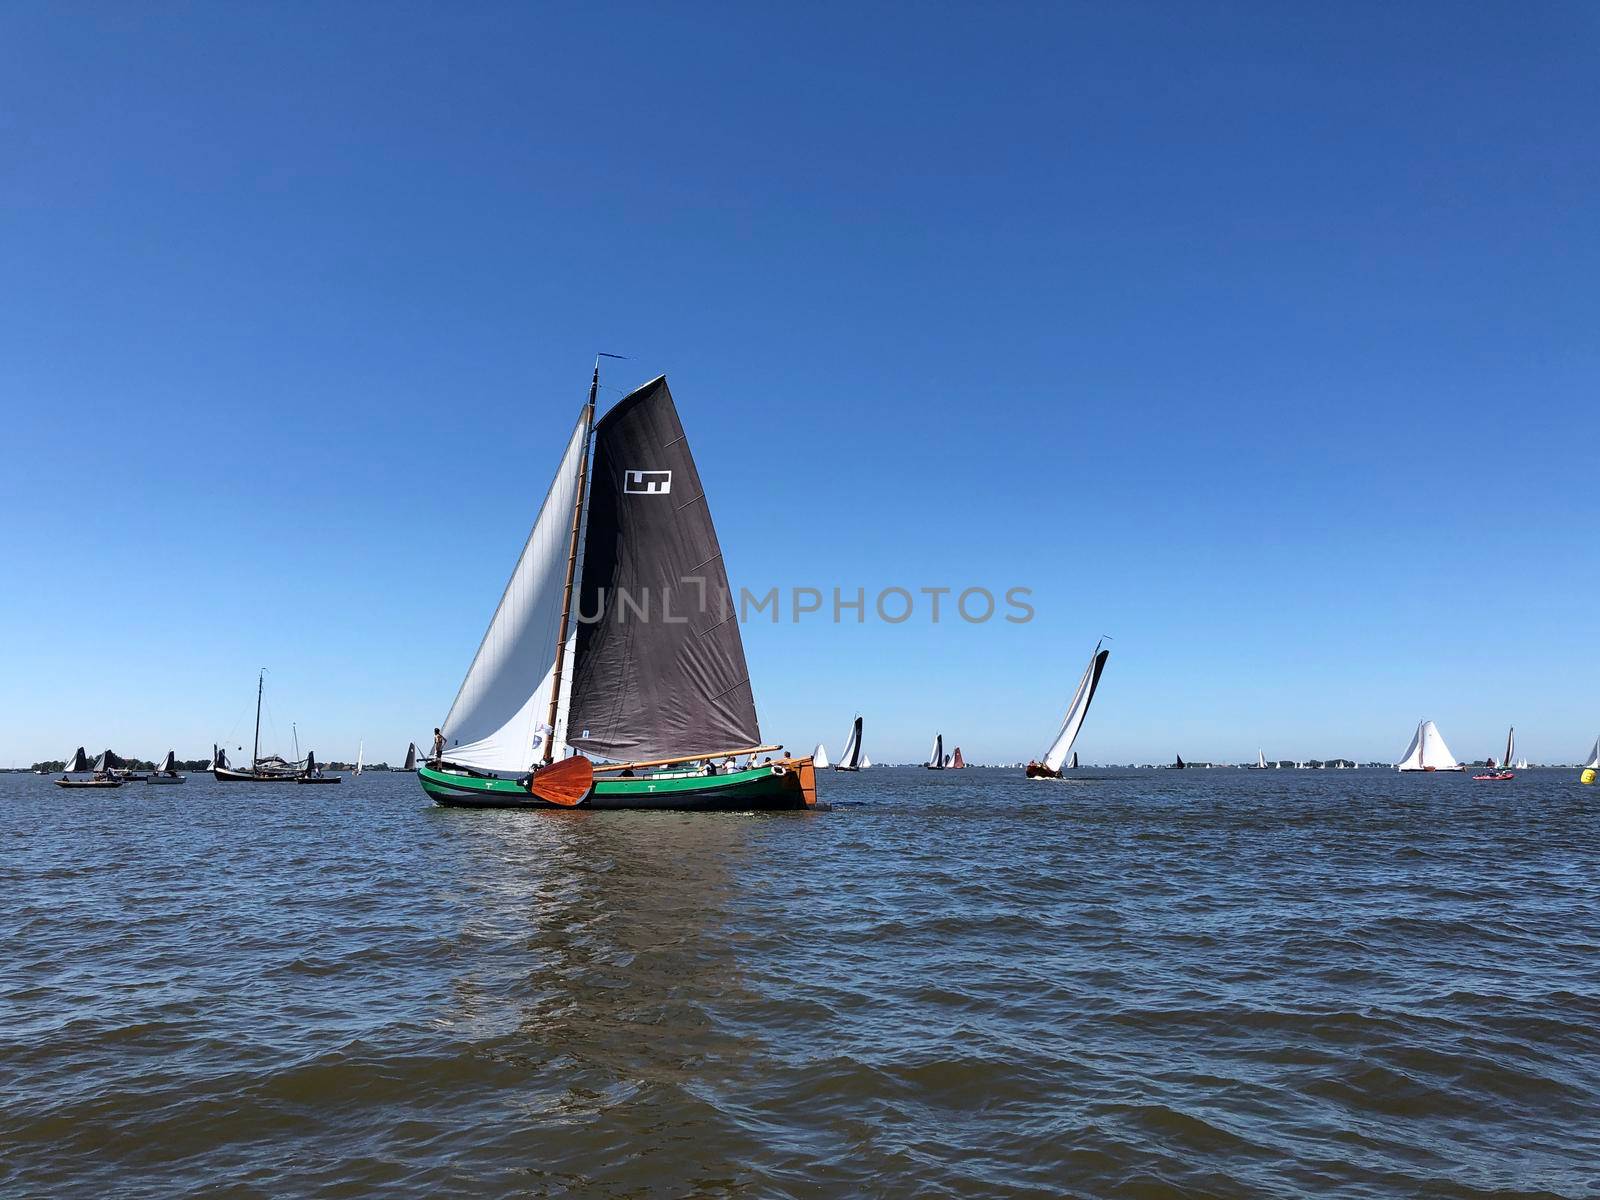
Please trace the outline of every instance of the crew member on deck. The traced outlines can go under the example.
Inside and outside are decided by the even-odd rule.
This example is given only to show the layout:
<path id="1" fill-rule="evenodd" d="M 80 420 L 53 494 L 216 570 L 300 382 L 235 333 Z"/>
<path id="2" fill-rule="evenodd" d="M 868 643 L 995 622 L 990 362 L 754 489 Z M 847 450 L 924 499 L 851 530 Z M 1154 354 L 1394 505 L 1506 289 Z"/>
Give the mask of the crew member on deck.
<path id="1" fill-rule="evenodd" d="M 431 760 L 431 765 L 437 768 L 441 765 L 445 741 L 440 728 L 435 727 Z"/>

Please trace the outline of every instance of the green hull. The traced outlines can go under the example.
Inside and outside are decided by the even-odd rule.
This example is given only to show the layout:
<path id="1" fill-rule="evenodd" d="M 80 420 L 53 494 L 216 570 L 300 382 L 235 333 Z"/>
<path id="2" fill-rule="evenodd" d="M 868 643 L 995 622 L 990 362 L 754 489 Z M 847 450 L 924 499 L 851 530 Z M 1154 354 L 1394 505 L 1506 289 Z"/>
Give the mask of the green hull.
<path id="1" fill-rule="evenodd" d="M 775 764 L 716 776 L 685 773 L 650 774 L 632 778 L 597 777 L 592 790 L 577 807 L 602 810 L 647 809 L 706 811 L 741 811 L 814 808 L 814 790 L 809 804 L 800 770 Z M 531 794 L 525 785 L 514 780 L 471 776 L 422 766 L 416 771 L 424 792 L 438 804 L 452 807 L 561 809 Z"/>

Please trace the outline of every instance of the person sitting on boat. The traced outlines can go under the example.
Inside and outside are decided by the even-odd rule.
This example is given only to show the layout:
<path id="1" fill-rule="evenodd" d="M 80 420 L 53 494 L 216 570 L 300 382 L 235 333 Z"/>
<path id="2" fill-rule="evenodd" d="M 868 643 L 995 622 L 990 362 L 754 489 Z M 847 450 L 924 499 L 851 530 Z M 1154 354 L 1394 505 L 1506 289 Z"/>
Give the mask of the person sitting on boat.
<path id="1" fill-rule="evenodd" d="M 436 727 L 434 731 L 433 743 L 430 764 L 436 768 L 441 765 L 443 752 L 445 745 L 445 740 L 440 728 Z"/>
<path id="2" fill-rule="evenodd" d="M 705 776 L 714 776 L 719 773 L 717 765 L 714 760 L 707 760 L 703 772 Z"/>

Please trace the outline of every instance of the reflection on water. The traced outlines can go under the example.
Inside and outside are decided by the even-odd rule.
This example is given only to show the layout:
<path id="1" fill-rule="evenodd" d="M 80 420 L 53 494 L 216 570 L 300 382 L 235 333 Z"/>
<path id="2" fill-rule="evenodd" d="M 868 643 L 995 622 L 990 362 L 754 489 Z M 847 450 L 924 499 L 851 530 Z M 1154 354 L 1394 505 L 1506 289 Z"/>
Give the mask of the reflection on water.
<path id="1" fill-rule="evenodd" d="M 1511 786 L 1371 774 L 1161 772 L 1052 784 L 997 773 L 879 770 L 825 779 L 833 799 L 861 802 L 830 814 L 482 813 L 428 807 L 408 777 L 369 774 L 306 800 L 299 789 L 187 786 L 65 796 L 40 778 L 0 775 L 0 1195 L 600 1195 L 1584 1196 L 1600 1192 L 1600 963 L 1596 820 L 1566 773 L 1531 772 Z"/>

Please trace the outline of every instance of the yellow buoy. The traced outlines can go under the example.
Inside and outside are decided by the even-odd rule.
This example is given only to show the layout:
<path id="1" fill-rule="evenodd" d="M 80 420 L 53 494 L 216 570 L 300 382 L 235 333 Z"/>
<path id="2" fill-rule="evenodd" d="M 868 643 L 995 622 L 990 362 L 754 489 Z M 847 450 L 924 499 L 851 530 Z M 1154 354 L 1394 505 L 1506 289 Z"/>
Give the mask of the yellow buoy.
<path id="1" fill-rule="evenodd" d="M 1580 775 L 1580 782 L 1584 784 L 1592 784 L 1596 781 L 1597 772 L 1595 768 L 1585 768 Z"/>

